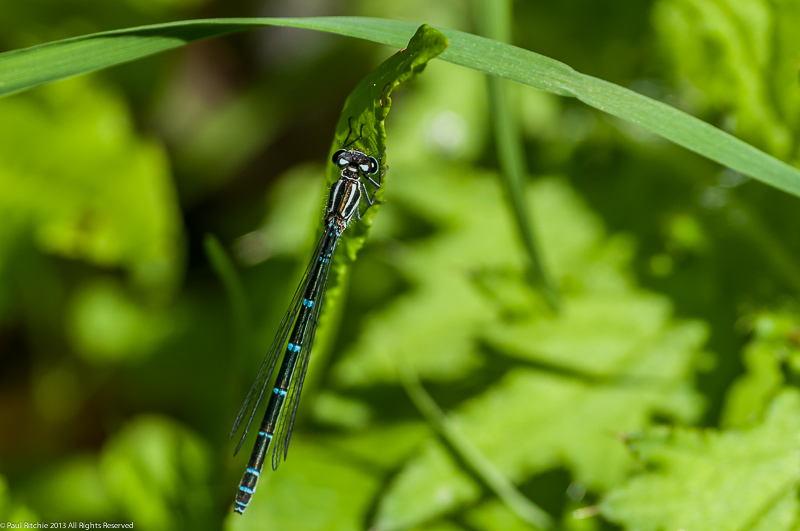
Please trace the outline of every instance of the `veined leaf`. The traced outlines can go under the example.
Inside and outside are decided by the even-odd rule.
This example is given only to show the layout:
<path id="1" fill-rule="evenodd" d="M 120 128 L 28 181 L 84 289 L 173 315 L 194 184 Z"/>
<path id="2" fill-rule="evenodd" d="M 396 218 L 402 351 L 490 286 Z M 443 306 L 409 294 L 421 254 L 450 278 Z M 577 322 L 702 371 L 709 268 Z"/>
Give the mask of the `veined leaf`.
<path id="1" fill-rule="evenodd" d="M 732 113 L 735 117 L 735 132 L 778 157 L 792 159 L 797 157 L 794 134 L 800 121 L 800 91 L 798 87 L 796 59 L 800 38 L 795 30 L 800 21 L 800 9 L 796 2 L 780 2 L 723 0 L 719 2 L 706 0 L 661 0 L 655 4 L 653 22 L 679 75 L 703 92 L 694 91 L 695 96 L 701 94 L 708 100 L 695 97 L 688 90 L 687 99 L 697 107 L 712 105 L 713 110 Z"/>
<path id="2" fill-rule="evenodd" d="M 505 475 L 517 484 L 552 468 L 567 467 L 579 483 L 597 491 L 622 481 L 635 463 L 616 436 L 649 426 L 655 413 L 689 423 L 698 417 L 700 401 L 691 384 L 695 360 L 707 334 L 702 323 L 674 323 L 667 299 L 637 290 L 623 272 L 631 251 L 624 240 L 607 238 L 599 222 L 560 180 L 541 180 L 529 188 L 527 198 L 533 204 L 545 256 L 563 295 L 563 310 L 553 317 L 523 279 L 523 258 L 517 246 L 495 182 L 462 168 L 432 167 L 432 160 L 399 161 L 392 197 L 439 228 L 433 237 L 407 245 L 392 261 L 416 288 L 372 316 L 355 346 L 334 369 L 340 383 L 357 388 L 396 382 L 393 359 L 405 359 L 424 379 L 446 381 L 479 373 L 486 351 L 479 344 L 489 343 L 491 350 L 529 365 L 513 369 L 486 391 L 458 407 L 454 418 L 467 438 Z M 376 526 L 404 530 L 478 501 L 481 491 L 440 446 L 433 441 L 399 473 L 377 511 Z"/>
<path id="3" fill-rule="evenodd" d="M 748 431 L 704 432 L 688 429 L 656 429 L 647 431 L 631 440 L 634 451 L 647 467 L 647 471 L 610 493 L 600 506 L 605 516 L 632 529 L 651 531 L 670 529 L 730 531 L 746 530 L 761 531 L 789 531 L 797 528 L 799 504 L 797 497 L 800 463 L 800 450 L 797 443 L 800 432 L 800 394 L 794 390 L 785 392 L 774 401 L 763 424 Z"/>
<path id="4" fill-rule="evenodd" d="M 727 395 L 721 424 L 725 427 L 746 427 L 760 422 L 770 403 L 783 389 L 788 380 L 793 380 L 800 371 L 800 348 L 798 341 L 800 316 L 795 312 L 785 311 L 781 312 L 762 312 L 752 318 L 753 338 L 745 347 L 742 354 L 746 372 L 734 382 Z"/>

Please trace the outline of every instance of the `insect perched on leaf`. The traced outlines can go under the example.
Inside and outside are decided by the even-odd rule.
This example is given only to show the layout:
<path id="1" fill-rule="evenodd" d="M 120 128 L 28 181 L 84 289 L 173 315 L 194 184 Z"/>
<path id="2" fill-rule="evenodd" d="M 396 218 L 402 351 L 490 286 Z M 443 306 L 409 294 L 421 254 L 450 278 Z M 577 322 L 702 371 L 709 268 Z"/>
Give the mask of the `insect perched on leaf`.
<path id="1" fill-rule="evenodd" d="M 324 218 L 324 231 L 304 275 L 252 386 L 232 428 L 230 439 L 246 418 L 246 425 L 235 453 L 241 448 L 269 383 L 278 359 L 283 357 L 245 474 L 241 480 L 233 511 L 243 515 L 253 495 L 269 448 L 275 439 L 271 467 L 276 470 L 282 458 L 286 457 L 298 406 L 335 250 L 340 237 L 353 218 L 361 219 L 359 208 L 362 198 L 366 203 L 368 208 L 373 205 L 376 191 L 370 197 L 362 178 L 366 179 L 376 190 L 381 186 L 380 161 L 358 149 L 348 149 L 362 137 L 363 123 L 358 137 L 348 143 L 352 131 L 352 125 L 342 148 L 334 153 L 331 161 L 341 169 L 340 178 L 331 186 Z M 371 177 L 377 175 L 377 181 Z"/>

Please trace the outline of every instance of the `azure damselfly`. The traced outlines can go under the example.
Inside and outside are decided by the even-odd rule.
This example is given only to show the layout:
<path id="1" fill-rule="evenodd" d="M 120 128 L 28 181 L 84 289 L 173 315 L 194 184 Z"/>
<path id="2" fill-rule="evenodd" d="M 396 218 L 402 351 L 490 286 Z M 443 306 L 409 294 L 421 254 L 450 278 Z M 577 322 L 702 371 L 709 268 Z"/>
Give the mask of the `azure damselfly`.
<path id="1" fill-rule="evenodd" d="M 273 470 L 277 469 L 282 458 L 286 457 L 307 368 L 335 250 L 340 237 L 354 216 L 360 221 L 359 205 L 363 198 L 368 208 L 373 205 L 376 191 L 370 197 L 361 178 L 365 178 L 376 190 L 381 187 L 380 161 L 358 149 L 347 149 L 362 137 L 347 143 L 352 132 L 352 126 L 343 146 L 333 154 L 332 160 L 341 170 L 340 178 L 331 186 L 324 218 L 324 231 L 310 262 L 253 384 L 232 428 L 231 439 L 245 418 L 247 422 L 234 456 L 239 451 L 245 439 L 281 354 L 283 359 L 279 369 L 246 471 L 241 481 L 234 506 L 234 512 L 243 514 L 253 496 L 268 450 L 275 439 L 271 462 Z M 377 175 L 377 181 L 371 177 Z"/>

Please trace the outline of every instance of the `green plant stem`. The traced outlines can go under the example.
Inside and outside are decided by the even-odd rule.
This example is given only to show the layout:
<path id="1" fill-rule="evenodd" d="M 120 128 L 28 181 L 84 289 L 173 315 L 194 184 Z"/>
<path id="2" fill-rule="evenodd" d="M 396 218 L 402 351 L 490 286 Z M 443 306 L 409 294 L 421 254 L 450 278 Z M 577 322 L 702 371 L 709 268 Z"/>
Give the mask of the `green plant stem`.
<path id="1" fill-rule="evenodd" d="M 204 248 L 212 268 L 217 274 L 222 282 L 230 304 L 234 329 L 236 346 L 235 350 L 234 375 L 239 373 L 245 358 L 245 354 L 251 346 L 251 313 L 245 292 L 243 284 L 233 261 L 217 238 L 212 234 L 206 234 L 204 241 Z"/>
<path id="2" fill-rule="evenodd" d="M 560 303 L 557 291 L 541 260 L 534 229 L 525 199 L 524 186 L 527 172 L 517 112 L 512 109 L 511 99 L 513 87 L 501 78 L 494 76 L 487 76 L 487 81 L 491 115 L 501 172 L 501 181 L 506 199 L 512 211 L 519 235 L 528 257 L 527 275 L 530 282 L 542 290 L 551 309 L 558 310 Z M 479 31 L 483 36 L 502 42 L 511 42 L 511 20 L 512 8 L 510 0 L 477 0 L 475 6 L 476 19 Z"/>
<path id="3" fill-rule="evenodd" d="M 734 198 L 731 203 L 731 207 L 744 213 L 746 217 L 746 222 L 738 228 L 763 254 L 776 273 L 782 277 L 800 295 L 800 267 L 792 253 L 788 251 L 785 245 L 764 222 L 761 216 L 744 202 Z"/>
<path id="4" fill-rule="evenodd" d="M 530 524 L 541 529 L 552 529 L 554 525 L 550 515 L 528 499 L 483 455 L 461 431 L 455 422 L 446 416 L 423 387 L 417 375 L 407 362 L 401 361 L 397 366 L 401 382 L 413 403 L 431 425 L 459 454 L 491 491 L 493 491 L 504 504 L 521 519 Z"/>

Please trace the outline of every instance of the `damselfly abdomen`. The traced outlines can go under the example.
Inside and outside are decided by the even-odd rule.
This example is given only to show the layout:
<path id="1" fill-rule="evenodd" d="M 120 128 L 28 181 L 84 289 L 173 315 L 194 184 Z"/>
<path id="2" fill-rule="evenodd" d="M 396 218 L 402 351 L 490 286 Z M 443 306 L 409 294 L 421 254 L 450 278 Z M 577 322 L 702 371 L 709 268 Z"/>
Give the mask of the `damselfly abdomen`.
<path id="1" fill-rule="evenodd" d="M 277 469 L 282 458 L 286 457 L 315 334 L 333 257 L 339 238 L 354 216 L 360 221 L 359 207 L 362 197 L 369 207 L 373 204 L 375 192 L 371 198 L 361 177 L 365 178 L 376 189 L 381 187 L 380 162 L 358 149 L 346 149 L 360 138 L 360 134 L 352 143 L 347 143 L 333 155 L 332 161 L 341 169 L 340 178 L 331 186 L 324 219 L 324 232 L 261 367 L 257 377 L 237 417 L 230 435 L 231 439 L 245 418 L 247 423 L 235 453 L 241 448 L 270 380 L 279 357 L 283 357 L 256 440 L 255 445 L 237 493 L 233 512 L 243 514 L 255 490 L 269 448 L 275 439 L 271 462 L 273 470 Z"/>

